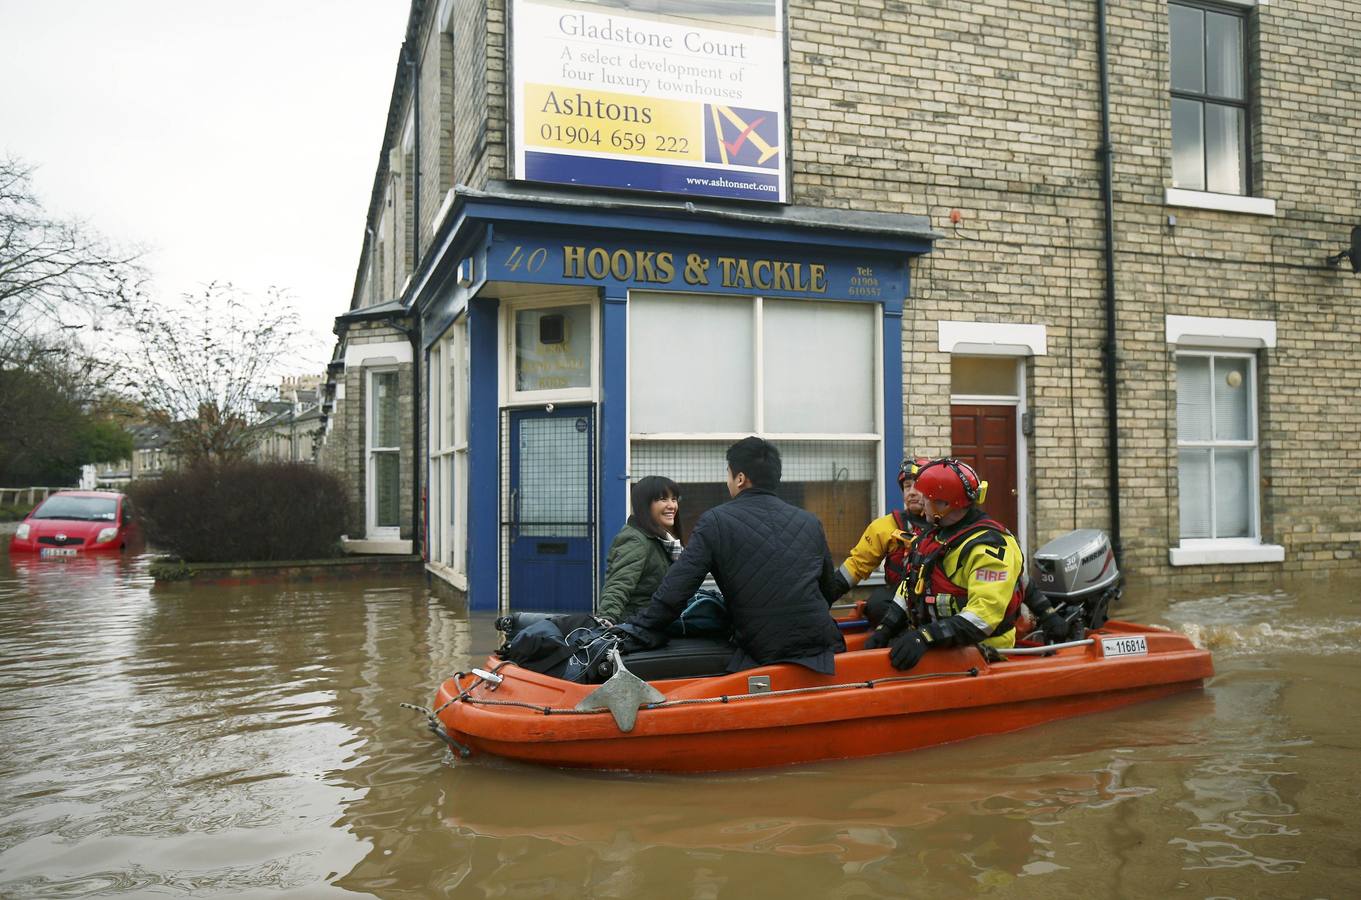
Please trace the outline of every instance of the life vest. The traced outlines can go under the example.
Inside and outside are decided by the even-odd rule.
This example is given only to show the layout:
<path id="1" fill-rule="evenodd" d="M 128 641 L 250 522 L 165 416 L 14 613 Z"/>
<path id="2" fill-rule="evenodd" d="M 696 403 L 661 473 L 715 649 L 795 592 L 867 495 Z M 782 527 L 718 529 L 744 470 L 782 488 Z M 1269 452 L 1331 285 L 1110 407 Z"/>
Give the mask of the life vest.
<path id="1" fill-rule="evenodd" d="M 914 542 L 907 565 L 912 575 L 908 592 L 909 612 L 923 624 L 957 615 L 968 603 L 968 587 L 955 584 L 943 570 L 944 561 L 956 548 L 960 548 L 959 561 L 967 560 L 975 548 L 981 545 L 997 546 L 1000 536 L 1011 534 L 1004 525 L 985 515 L 961 526 L 959 531 L 942 542 L 939 527 L 926 531 Z M 1025 593 L 1023 573 L 1018 578 L 1003 618 L 987 637 L 993 637 L 1005 634 L 1013 628 L 1019 616 Z"/>
<path id="2" fill-rule="evenodd" d="M 902 534 L 903 538 L 892 541 L 892 548 L 884 558 L 884 574 L 885 582 L 888 586 L 895 587 L 906 577 L 909 563 L 909 550 L 914 542 L 918 528 L 906 518 L 904 511 L 894 509 L 891 514 L 897 531 Z"/>

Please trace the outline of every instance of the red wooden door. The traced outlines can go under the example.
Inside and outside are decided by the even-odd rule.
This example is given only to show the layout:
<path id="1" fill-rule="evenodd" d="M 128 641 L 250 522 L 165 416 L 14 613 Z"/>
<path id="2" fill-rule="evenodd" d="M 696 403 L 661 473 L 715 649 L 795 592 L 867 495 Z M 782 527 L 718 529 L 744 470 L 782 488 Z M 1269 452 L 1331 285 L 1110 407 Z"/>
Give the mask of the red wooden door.
<path id="1" fill-rule="evenodd" d="M 952 405 L 951 410 L 952 438 L 952 454 L 973 466 L 980 476 L 989 486 L 984 507 L 988 514 L 1008 527 L 1014 534 L 1018 532 L 1016 409 L 1012 406 Z"/>

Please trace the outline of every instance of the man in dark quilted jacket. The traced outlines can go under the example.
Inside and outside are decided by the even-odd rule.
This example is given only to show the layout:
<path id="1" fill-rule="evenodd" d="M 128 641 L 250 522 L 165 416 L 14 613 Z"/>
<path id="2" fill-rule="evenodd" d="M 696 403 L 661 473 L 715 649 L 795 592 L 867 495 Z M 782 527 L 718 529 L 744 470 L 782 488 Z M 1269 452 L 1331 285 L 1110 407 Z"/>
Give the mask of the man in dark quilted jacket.
<path id="1" fill-rule="evenodd" d="M 834 671 L 833 653 L 845 650 L 845 643 L 828 610 L 836 592 L 835 568 L 821 523 L 814 516 L 777 498 L 773 492 L 781 479 L 781 460 L 777 447 L 761 439 L 748 436 L 727 449 L 727 485 L 732 500 L 704 512 L 692 530 L 687 545 L 645 607 L 629 620 L 625 646 L 660 646 L 663 633 L 711 572 L 724 597 L 733 621 L 737 649 L 728 665 L 729 672 L 780 662 L 795 663 L 828 675 Z"/>

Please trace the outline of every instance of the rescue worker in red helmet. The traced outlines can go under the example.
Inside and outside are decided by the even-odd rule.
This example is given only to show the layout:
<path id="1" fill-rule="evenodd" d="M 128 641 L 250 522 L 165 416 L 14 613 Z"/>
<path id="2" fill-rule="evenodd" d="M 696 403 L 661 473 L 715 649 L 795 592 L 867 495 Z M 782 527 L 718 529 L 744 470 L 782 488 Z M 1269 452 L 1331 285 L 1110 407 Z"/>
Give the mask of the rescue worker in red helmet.
<path id="1" fill-rule="evenodd" d="M 930 460 L 926 456 L 905 457 L 900 466 L 897 481 L 902 492 L 904 509 L 896 510 L 871 522 L 838 570 L 836 577 L 840 596 L 862 581 L 883 564 L 885 587 L 870 597 L 871 621 L 879 621 L 875 611 L 884 609 L 893 596 L 906 571 L 908 551 L 912 542 L 927 524 L 923 516 L 924 509 L 922 497 L 914 488 L 917 471 Z"/>
<path id="2" fill-rule="evenodd" d="M 900 670 L 912 669 L 930 648 L 985 644 L 1005 648 L 1015 645 L 1015 624 L 1023 603 L 1023 556 L 1017 541 L 1003 525 L 987 516 L 980 506 L 986 496 L 986 485 L 969 465 L 951 457 L 929 462 L 919 470 L 915 488 L 924 498 L 924 513 L 931 526 L 914 542 L 909 561 L 909 577 L 901 581 L 896 599 L 900 601 L 870 637 L 867 647 L 888 645 L 891 664 Z"/>

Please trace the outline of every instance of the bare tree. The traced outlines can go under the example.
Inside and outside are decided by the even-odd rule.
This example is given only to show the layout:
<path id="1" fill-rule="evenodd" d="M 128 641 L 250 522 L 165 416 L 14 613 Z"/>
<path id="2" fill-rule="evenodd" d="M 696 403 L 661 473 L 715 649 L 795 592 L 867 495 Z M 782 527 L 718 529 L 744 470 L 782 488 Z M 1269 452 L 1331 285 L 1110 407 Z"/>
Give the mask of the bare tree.
<path id="1" fill-rule="evenodd" d="M 97 461 L 101 452 L 90 444 L 91 428 L 119 430 L 111 413 L 108 381 L 113 371 L 106 354 L 95 352 L 95 332 L 102 331 L 113 304 L 145 278 L 134 253 L 116 250 L 94 231 L 77 222 L 54 217 L 43 207 L 32 186 L 32 168 L 15 158 L 0 155 L 0 424 L 0 481 L 13 484 L 29 478 L 67 478 L 81 463 Z"/>
<path id="2" fill-rule="evenodd" d="M 54 332 L 66 335 L 55 342 L 69 347 L 72 333 L 97 331 L 112 304 L 142 283 L 145 275 L 136 263 L 139 254 L 113 249 L 102 237 L 78 222 L 60 219 L 48 214 L 32 188 L 32 168 L 13 157 L 0 157 L 0 366 L 12 363 L 35 343 L 52 343 Z"/>
<path id="3" fill-rule="evenodd" d="M 183 295 L 176 301 L 154 301 L 141 292 L 124 297 L 117 305 L 133 334 L 125 364 L 132 379 L 127 385 L 153 421 L 170 432 L 170 449 L 186 464 L 231 462 L 247 457 L 257 438 L 256 403 L 275 393 L 280 373 L 289 365 L 298 340 L 298 317 L 285 294 L 272 288 L 261 298 L 247 297 L 229 284 L 207 284 L 201 296 Z"/>

